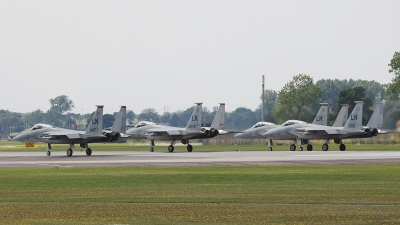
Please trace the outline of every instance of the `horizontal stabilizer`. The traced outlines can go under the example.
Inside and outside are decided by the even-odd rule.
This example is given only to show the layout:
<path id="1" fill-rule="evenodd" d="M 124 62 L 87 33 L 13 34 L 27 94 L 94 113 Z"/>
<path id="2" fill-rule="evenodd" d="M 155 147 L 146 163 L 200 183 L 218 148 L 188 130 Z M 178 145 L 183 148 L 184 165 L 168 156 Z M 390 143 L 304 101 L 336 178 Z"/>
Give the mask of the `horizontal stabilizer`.
<path id="1" fill-rule="evenodd" d="M 229 132 L 225 130 L 218 130 L 220 136 L 221 135 L 229 134 L 231 132 Z"/>
<path id="2" fill-rule="evenodd" d="M 121 134 L 121 138 L 128 138 L 133 135 L 124 134 L 126 133 L 121 133 L 120 136 Z"/>
<path id="3" fill-rule="evenodd" d="M 385 134 L 389 133 L 389 131 L 378 129 L 378 134 Z"/>

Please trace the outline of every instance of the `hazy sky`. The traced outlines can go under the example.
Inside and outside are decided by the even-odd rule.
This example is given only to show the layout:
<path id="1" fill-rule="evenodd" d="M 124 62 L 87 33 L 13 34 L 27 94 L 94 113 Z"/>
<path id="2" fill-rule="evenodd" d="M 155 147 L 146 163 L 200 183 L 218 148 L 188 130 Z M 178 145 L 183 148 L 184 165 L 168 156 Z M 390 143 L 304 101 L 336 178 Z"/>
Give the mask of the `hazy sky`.
<path id="1" fill-rule="evenodd" d="M 188 109 L 196 102 L 201 102 L 210 109 L 224 101 L 228 112 L 240 107 L 255 109 L 261 104 L 261 75 L 265 73 L 266 79 L 265 89 L 279 90 L 295 75 L 302 73 L 312 76 L 315 82 L 320 79 L 356 79 L 375 80 L 381 83 L 390 83 L 392 76 L 388 71 L 388 64 L 395 51 L 400 51 L 400 0 L 369 1 L 365 0 L 297 1 L 214 1 L 148 1 L 34 1 L 0 0 L 0 108 L 18 112 L 29 112 L 39 109 L 47 111 L 50 105 L 48 100 L 60 95 L 67 95 L 76 105 L 74 112 L 94 112 L 96 104 L 104 105 L 105 113 L 116 112 L 122 104 L 137 113 L 146 108 L 154 108 L 161 114 L 166 108 L 171 112 Z"/>

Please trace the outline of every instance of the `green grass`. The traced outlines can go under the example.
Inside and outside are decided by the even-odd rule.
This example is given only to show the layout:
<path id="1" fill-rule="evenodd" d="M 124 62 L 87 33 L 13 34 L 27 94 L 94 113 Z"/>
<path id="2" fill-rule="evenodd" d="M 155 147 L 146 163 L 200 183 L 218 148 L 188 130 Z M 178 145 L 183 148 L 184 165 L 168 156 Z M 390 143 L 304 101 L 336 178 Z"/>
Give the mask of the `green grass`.
<path id="1" fill-rule="evenodd" d="M 0 224 L 174 224 L 272 224 L 400 224 L 400 164 L 370 164 L 361 165 L 245 166 L 173 167 L 124 167 L 106 168 L 100 167 L 66 168 L 0 169 Z"/>

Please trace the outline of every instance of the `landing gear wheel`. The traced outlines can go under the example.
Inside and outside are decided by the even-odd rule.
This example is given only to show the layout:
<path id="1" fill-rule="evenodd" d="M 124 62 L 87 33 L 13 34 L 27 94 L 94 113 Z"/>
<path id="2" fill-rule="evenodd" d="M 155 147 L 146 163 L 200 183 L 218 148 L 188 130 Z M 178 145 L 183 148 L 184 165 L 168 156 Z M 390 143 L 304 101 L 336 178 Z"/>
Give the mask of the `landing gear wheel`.
<path id="1" fill-rule="evenodd" d="M 272 147 L 268 147 L 268 151 L 272 151 L 273 150 Z"/>
<path id="2" fill-rule="evenodd" d="M 307 151 L 312 151 L 313 150 L 313 146 L 310 144 L 308 144 L 307 147 Z"/>
<path id="3" fill-rule="evenodd" d="M 290 147 L 290 151 L 295 151 L 296 150 L 296 146 L 293 144 L 291 144 Z"/>
<path id="4" fill-rule="evenodd" d="M 174 146 L 173 145 L 169 145 L 168 147 L 168 151 L 171 152 L 175 151 L 174 150 Z"/>
<path id="5" fill-rule="evenodd" d="M 324 151 L 328 151 L 329 147 L 327 144 L 323 144 L 322 147 L 323 152 Z"/>
<path id="6" fill-rule="evenodd" d="M 47 151 L 47 156 L 50 156 L 51 154 L 51 152 L 49 151 Z"/>
<path id="7" fill-rule="evenodd" d="M 89 148 L 87 148 L 86 151 L 86 155 L 89 156 L 92 154 L 92 150 Z"/>
<path id="8" fill-rule="evenodd" d="M 346 146 L 344 144 L 340 144 L 339 148 L 341 152 L 342 151 L 345 151 L 346 150 Z"/>
<path id="9" fill-rule="evenodd" d="M 300 145 L 299 151 L 303 151 L 303 147 L 301 146 Z"/>
<path id="10" fill-rule="evenodd" d="M 193 146 L 189 144 L 187 147 L 187 151 L 190 152 L 192 152 L 193 148 Z"/>
<path id="11" fill-rule="evenodd" d="M 67 152 L 67 156 L 72 156 L 73 152 L 72 149 L 68 149 Z"/>
<path id="12" fill-rule="evenodd" d="M 154 152 L 154 148 L 152 147 L 150 147 L 150 152 Z"/>

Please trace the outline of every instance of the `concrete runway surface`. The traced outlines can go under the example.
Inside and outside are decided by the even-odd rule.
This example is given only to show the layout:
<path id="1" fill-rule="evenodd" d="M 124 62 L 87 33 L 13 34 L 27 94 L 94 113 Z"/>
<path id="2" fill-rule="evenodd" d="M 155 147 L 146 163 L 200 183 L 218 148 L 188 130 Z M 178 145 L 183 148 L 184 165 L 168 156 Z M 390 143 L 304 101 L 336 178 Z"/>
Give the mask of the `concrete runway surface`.
<path id="1" fill-rule="evenodd" d="M 46 156 L 46 152 L 0 152 L 0 168 L 47 167 L 76 167 L 99 166 L 200 166 L 223 165 L 280 165 L 291 164 L 295 165 L 306 164 L 350 164 L 373 163 L 400 163 L 400 152 L 392 151 L 347 151 L 343 152 L 337 151 L 324 152 L 320 151 L 314 151 L 310 152 L 306 151 L 301 152 L 279 151 L 243 151 L 221 152 L 180 152 L 176 153 L 158 152 L 140 152 L 118 151 L 94 151 L 92 156 L 86 156 L 84 152 L 78 151 L 74 151 L 74 155 L 69 158 L 64 151 L 62 152 L 52 152 L 52 156 Z"/>

